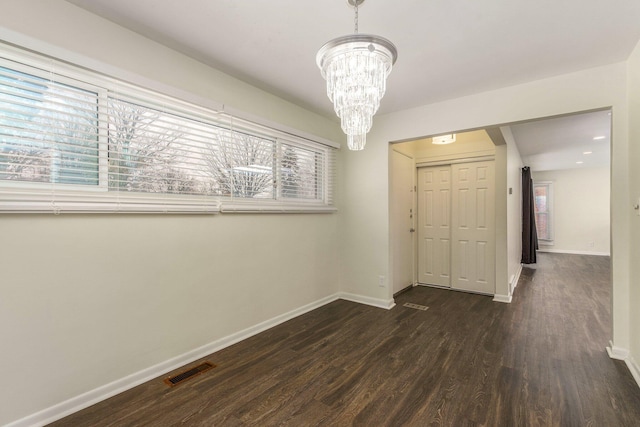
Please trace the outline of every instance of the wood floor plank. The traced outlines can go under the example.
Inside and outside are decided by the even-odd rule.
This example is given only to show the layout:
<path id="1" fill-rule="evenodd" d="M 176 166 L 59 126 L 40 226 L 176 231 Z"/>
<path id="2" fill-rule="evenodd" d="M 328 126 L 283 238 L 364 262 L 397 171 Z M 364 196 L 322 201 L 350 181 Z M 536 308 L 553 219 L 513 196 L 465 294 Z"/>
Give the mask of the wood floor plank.
<path id="1" fill-rule="evenodd" d="M 610 359 L 604 350 L 611 335 L 611 290 L 609 257 L 539 253 L 538 265 L 524 268 L 512 304 L 495 303 L 489 297 L 419 286 L 399 295 L 391 311 L 338 300 L 204 358 L 218 366 L 171 389 L 158 378 L 56 422 L 53 427 L 80 426 L 378 426 L 640 426 L 640 390 L 623 362 Z M 401 306 L 406 302 L 430 307 L 424 311 Z"/>

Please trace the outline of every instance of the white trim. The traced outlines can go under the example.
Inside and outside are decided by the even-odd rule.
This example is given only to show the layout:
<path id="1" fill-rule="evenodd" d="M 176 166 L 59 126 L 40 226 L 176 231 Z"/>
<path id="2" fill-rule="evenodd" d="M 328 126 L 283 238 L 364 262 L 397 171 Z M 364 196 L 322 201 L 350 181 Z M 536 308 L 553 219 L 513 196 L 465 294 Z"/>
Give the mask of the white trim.
<path id="1" fill-rule="evenodd" d="M 205 196 L 164 194 L 160 196 L 146 193 L 109 192 L 99 189 L 83 189 L 72 186 L 68 189 L 53 190 L 51 184 L 42 185 L 31 189 L 29 184 L 6 182 L 0 182 L 0 213 L 31 213 L 38 212 L 59 214 L 64 213 L 82 213 L 86 212 L 103 213 L 165 213 L 206 214 L 218 213 L 220 209 L 220 202 L 218 198 Z M 50 187 L 49 193 L 45 190 Z"/>
<path id="2" fill-rule="evenodd" d="M 510 295 L 495 294 L 493 300 L 495 302 L 507 303 L 511 303 L 512 301 L 512 296 Z"/>
<path id="3" fill-rule="evenodd" d="M 416 167 L 418 168 L 423 167 L 436 166 L 456 164 L 487 161 L 495 161 L 495 155 L 481 155 L 483 156 L 454 159 L 447 159 L 431 161 L 419 161 L 419 158 L 416 162 Z"/>
<path id="4" fill-rule="evenodd" d="M 224 213 L 329 213 L 336 212 L 337 208 L 328 205 L 300 204 L 274 203 L 270 204 L 263 201 L 259 203 L 248 201 L 244 202 L 242 201 L 226 202 L 222 201 L 220 210 Z"/>
<path id="5" fill-rule="evenodd" d="M 606 347 L 606 351 L 611 359 L 620 360 L 624 361 L 637 384 L 640 388 L 640 367 L 635 360 L 630 354 L 629 350 L 624 348 L 615 346 L 611 340 L 610 345 Z"/>
<path id="6" fill-rule="evenodd" d="M 520 262 L 517 272 L 513 275 L 509 284 L 510 286 L 510 290 L 512 296 L 514 292 L 514 291 L 518 284 L 523 268 L 522 262 L 521 264 Z"/>
<path id="7" fill-rule="evenodd" d="M 629 356 L 629 350 L 621 347 L 614 346 L 612 341 L 609 341 L 610 345 L 606 347 L 606 350 L 610 358 L 618 360 L 626 360 Z"/>
<path id="8" fill-rule="evenodd" d="M 632 356 L 629 356 L 625 361 L 626 364 L 639 387 L 640 387 L 640 367 L 636 362 Z"/>
<path id="9" fill-rule="evenodd" d="M 123 392 L 143 383 L 158 377 L 234 344 L 303 314 L 342 298 L 340 292 L 323 298 L 230 335 L 165 361 L 79 395 L 18 420 L 9 423 L 5 427 L 43 426 Z M 364 301 L 367 297 L 361 297 Z"/>
<path id="10" fill-rule="evenodd" d="M 547 242 L 552 245 L 554 241 L 555 230 L 554 199 L 554 181 L 539 181 L 533 180 L 534 194 L 536 187 L 546 187 L 546 210 L 544 211 L 536 212 L 537 215 L 547 215 L 548 238 L 544 239 L 539 237 L 539 242 Z"/>
<path id="11" fill-rule="evenodd" d="M 585 251 L 573 250 L 551 249 L 541 249 L 543 248 L 537 250 L 540 252 L 554 253 L 575 254 L 582 255 L 605 256 L 610 256 L 610 253 L 606 252 Z"/>
<path id="12" fill-rule="evenodd" d="M 338 298 L 345 300 L 363 304 L 385 309 L 389 310 L 395 306 L 395 302 L 393 299 L 387 300 L 380 299 L 366 296 L 343 292 L 338 293 Z"/>

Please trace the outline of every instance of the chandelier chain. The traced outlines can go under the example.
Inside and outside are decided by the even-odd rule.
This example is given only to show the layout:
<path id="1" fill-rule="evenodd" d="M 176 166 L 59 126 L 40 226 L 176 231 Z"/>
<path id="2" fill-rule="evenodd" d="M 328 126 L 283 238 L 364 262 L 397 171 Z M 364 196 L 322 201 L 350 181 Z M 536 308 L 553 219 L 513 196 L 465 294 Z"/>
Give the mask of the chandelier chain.
<path id="1" fill-rule="evenodd" d="M 355 14 L 354 20 L 355 30 L 355 34 L 358 34 L 358 2 L 357 0 L 354 2 Z"/>

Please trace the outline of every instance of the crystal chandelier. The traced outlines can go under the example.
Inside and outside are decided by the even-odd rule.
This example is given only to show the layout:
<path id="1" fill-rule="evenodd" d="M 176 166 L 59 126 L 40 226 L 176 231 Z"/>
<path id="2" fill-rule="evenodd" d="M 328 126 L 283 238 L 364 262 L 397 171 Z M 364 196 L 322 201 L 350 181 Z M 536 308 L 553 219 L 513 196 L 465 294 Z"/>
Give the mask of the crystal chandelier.
<path id="1" fill-rule="evenodd" d="M 347 145 L 350 150 L 362 150 L 366 143 L 366 135 L 371 128 L 373 116 L 377 111 L 386 89 L 386 80 L 397 58 L 397 48 L 387 39 L 373 35 L 358 34 L 358 6 L 365 0 L 346 0 L 355 8 L 355 34 L 336 38 L 326 43 L 317 53 L 316 61 L 327 84 L 327 95 L 333 103 L 335 112 L 341 118 L 341 126 L 347 137 Z"/>

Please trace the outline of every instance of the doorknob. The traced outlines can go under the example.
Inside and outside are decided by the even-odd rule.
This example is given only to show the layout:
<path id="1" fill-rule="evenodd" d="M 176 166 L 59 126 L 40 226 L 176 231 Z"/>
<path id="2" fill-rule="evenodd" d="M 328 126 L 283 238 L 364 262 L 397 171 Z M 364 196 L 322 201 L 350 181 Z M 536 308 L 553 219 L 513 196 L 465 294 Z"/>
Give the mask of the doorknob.
<path id="1" fill-rule="evenodd" d="M 415 230 L 414 228 L 410 228 L 410 230 L 408 230 L 412 233 L 416 231 Z"/>

